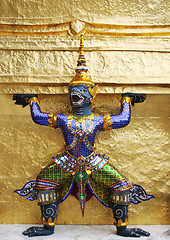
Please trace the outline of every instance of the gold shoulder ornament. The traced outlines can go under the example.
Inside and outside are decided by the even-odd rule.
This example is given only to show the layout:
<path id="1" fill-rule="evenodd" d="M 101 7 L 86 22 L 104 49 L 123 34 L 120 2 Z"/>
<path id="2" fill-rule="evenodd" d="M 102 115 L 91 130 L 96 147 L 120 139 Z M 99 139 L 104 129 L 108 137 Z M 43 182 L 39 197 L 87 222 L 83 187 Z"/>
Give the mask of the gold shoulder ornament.
<path id="1" fill-rule="evenodd" d="M 93 103 L 95 99 L 97 92 L 97 90 L 98 86 L 96 86 L 92 88 L 91 86 L 89 89 L 89 93 L 94 97 L 90 99 L 90 102 Z"/>

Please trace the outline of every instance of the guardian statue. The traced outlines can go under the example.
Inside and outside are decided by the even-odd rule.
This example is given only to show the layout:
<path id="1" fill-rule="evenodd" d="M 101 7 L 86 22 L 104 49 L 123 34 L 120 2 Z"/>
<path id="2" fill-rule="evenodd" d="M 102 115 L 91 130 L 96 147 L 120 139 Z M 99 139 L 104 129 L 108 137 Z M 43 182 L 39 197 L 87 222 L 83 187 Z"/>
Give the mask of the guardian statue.
<path id="1" fill-rule="evenodd" d="M 149 236 L 149 233 L 139 228 L 127 229 L 128 219 L 128 207 L 131 202 L 136 203 L 141 202 L 138 200 L 148 200 L 154 196 L 148 195 L 143 188 L 138 185 L 132 185 L 124 175 L 120 173 L 118 169 L 109 162 L 109 158 L 104 154 L 96 153 L 95 144 L 95 139 L 98 132 L 103 131 L 126 127 L 129 124 L 131 116 L 131 105 L 145 101 L 145 95 L 140 94 L 126 93 L 122 94 L 120 114 L 116 115 L 107 114 L 103 115 L 95 114 L 91 112 L 91 105 L 94 101 L 97 91 L 97 86 L 87 74 L 86 60 L 84 54 L 84 45 L 83 36 L 81 36 L 78 61 L 76 70 L 76 74 L 68 86 L 72 108 L 72 112 L 67 115 L 60 113 L 56 115 L 42 112 L 39 106 L 40 102 L 37 95 L 21 94 L 15 94 L 13 98 L 16 104 L 25 106 L 29 104 L 33 121 L 37 124 L 48 126 L 55 128 L 60 128 L 63 134 L 65 142 L 65 152 L 53 157 L 53 163 L 49 165 L 38 174 L 36 181 L 31 181 L 25 184 L 23 188 L 15 191 L 22 196 L 27 196 L 30 192 L 32 195 L 26 199 L 32 200 L 37 199 L 41 210 L 43 227 L 31 227 L 22 233 L 30 237 L 37 236 L 49 235 L 53 234 L 56 221 L 58 205 L 67 198 L 70 193 L 74 194 L 79 201 L 82 215 L 84 215 L 86 201 L 93 195 L 103 204 L 113 210 L 114 223 L 117 228 L 117 234 L 121 236 L 134 237 Z"/>

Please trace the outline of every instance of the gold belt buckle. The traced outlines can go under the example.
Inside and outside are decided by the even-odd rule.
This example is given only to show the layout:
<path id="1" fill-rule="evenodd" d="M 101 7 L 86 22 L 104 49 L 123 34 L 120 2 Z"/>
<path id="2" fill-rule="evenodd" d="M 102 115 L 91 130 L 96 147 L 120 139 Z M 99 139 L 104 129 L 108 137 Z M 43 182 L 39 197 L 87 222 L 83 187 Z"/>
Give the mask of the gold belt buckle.
<path id="1" fill-rule="evenodd" d="M 78 165 L 80 166 L 84 166 L 84 169 L 87 175 L 90 175 L 91 173 L 91 171 L 87 169 L 86 160 L 86 158 L 81 155 L 82 156 L 79 156 L 76 160 Z M 76 173 L 77 171 L 77 167 L 78 167 L 77 165 L 76 170 L 72 173 L 73 177 Z"/>

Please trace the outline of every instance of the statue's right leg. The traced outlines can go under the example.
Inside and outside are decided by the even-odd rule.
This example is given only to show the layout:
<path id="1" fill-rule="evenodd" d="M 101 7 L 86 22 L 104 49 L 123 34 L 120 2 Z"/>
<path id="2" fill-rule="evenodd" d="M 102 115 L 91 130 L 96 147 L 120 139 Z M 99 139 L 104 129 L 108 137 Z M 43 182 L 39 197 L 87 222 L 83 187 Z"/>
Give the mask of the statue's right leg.
<path id="1" fill-rule="evenodd" d="M 38 205 L 40 206 L 41 210 L 43 227 L 32 227 L 28 229 L 23 232 L 24 235 L 28 235 L 29 237 L 50 235 L 54 233 L 54 229 L 56 221 L 57 213 L 58 203 L 61 199 L 60 200 L 62 190 L 66 180 L 68 183 L 70 178 L 70 173 L 64 171 L 54 163 L 52 164 L 51 164 L 40 172 L 40 173 L 37 177 L 35 188 L 37 192 Z"/>
<path id="2" fill-rule="evenodd" d="M 38 204 L 40 205 L 42 218 L 43 227 L 31 227 L 23 232 L 23 235 L 27 235 L 30 237 L 37 236 L 41 236 L 50 235 L 54 233 L 54 229 L 56 221 L 58 204 L 57 201 L 56 192 L 58 191 L 55 189 L 48 189 L 53 186 L 54 182 L 53 184 L 52 182 L 39 179 L 37 179 L 37 185 L 36 183 L 37 190 Z"/>
<path id="3" fill-rule="evenodd" d="M 54 229 L 57 215 L 57 209 L 58 205 L 56 201 L 55 203 L 53 203 L 45 205 L 41 205 L 41 211 L 43 223 L 44 226 L 42 227 L 31 227 L 23 232 L 24 235 L 28 235 L 30 237 L 37 236 L 41 236 L 52 235 L 54 233 Z"/>

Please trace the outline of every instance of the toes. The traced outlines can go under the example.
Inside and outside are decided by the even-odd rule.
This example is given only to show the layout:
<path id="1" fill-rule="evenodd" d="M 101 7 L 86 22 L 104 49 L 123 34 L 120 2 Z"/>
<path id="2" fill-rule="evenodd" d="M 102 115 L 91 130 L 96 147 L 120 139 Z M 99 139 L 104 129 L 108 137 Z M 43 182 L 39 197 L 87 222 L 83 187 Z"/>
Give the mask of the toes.
<path id="1" fill-rule="evenodd" d="M 34 233 L 31 233 L 27 236 L 29 237 L 38 236 Z"/>
<path id="2" fill-rule="evenodd" d="M 139 228 L 137 228 L 136 227 L 135 232 L 141 235 L 142 236 L 150 236 L 150 233 Z"/>
<path id="3" fill-rule="evenodd" d="M 29 235 L 34 229 L 34 227 L 31 227 L 26 230 L 21 233 L 24 235 Z"/>
<path id="4" fill-rule="evenodd" d="M 29 234 L 28 231 L 23 231 L 22 234 L 24 235 L 28 235 Z"/>
<path id="5" fill-rule="evenodd" d="M 34 232 L 35 231 L 35 227 L 31 227 L 21 233 L 24 235 L 28 235 Z"/>
<path id="6" fill-rule="evenodd" d="M 44 229 L 45 228 L 38 227 L 34 227 L 33 226 L 32 231 L 29 232 L 28 236 L 30 237 L 42 235 L 40 233 L 40 231 Z"/>
<path id="7" fill-rule="evenodd" d="M 140 237 L 140 235 L 139 234 L 135 232 L 131 232 L 130 237 Z"/>

